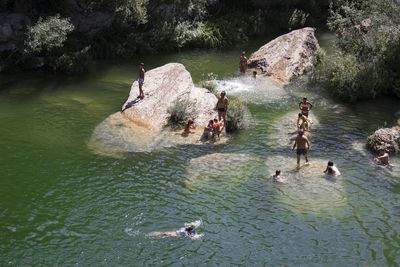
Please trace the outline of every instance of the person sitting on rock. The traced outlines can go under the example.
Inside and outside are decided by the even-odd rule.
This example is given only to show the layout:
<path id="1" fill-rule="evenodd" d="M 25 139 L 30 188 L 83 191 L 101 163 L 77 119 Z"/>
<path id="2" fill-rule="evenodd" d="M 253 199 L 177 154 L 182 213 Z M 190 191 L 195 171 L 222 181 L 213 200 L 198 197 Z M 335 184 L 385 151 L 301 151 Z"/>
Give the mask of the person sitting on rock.
<path id="1" fill-rule="evenodd" d="M 247 54 L 243 51 L 240 56 L 239 67 L 241 73 L 244 74 L 246 72 L 248 65 L 248 60 L 246 56 L 244 55 Z"/>
<path id="2" fill-rule="evenodd" d="M 186 137 L 187 136 L 191 133 L 190 129 L 194 129 L 194 121 L 193 119 L 189 119 L 185 126 L 184 130 L 182 134 L 182 136 Z"/>
<path id="3" fill-rule="evenodd" d="M 391 165 L 389 163 L 389 154 L 387 149 L 383 149 L 379 151 L 379 156 L 375 158 L 375 162 L 380 165 L 387 166 Z"/>
<path id="4" fill-rule="evenodd" d="M 339 176 L 341 174 L 339 170 L 337 168 L 332 161 L 328 161 L 327 167 L 324 171 L 325 174 L 332 176 Z"/>
<path id="5" fill-rule="evenodd" d="M 213 125 L 214 121 L 213 120 L 209 120 L 208 124 L 207 125 L 204 129 L 203 133 L 200 139 L 200 141 L 201 141 L 205 142 L 203 141 L 211 140 L 213 135 Z"/>
<path id="6" fill-rule="evenodd" d="M 276 170 L 275 174 L 273 175 L 272 176 L 272 181 L 275 183 L 284 183 L 284 180 L 282 176 L 281 177 L 281 172 L 280 170 Z"/>

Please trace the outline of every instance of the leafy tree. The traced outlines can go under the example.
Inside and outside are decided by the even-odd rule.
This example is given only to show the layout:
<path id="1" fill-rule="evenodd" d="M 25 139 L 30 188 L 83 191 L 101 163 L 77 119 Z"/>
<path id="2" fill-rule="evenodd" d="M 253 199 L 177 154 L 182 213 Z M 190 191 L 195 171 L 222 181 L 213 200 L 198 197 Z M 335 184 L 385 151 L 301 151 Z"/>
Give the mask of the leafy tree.
<path id="1" fill-rule="evenodd" d="M 28 54 L 40 54 L 38 53 L 50 54 L 54 49 L 58 49 L 63 47 L 69 33 L 70 33 L 74 30 L 74 26 L 73 26 L 68 18 L 61 18 L 59 14 L 45 19 L 40 18 L 36 24 L 28 28 L 27 38 L 25 42 L 25 52 Z"/>

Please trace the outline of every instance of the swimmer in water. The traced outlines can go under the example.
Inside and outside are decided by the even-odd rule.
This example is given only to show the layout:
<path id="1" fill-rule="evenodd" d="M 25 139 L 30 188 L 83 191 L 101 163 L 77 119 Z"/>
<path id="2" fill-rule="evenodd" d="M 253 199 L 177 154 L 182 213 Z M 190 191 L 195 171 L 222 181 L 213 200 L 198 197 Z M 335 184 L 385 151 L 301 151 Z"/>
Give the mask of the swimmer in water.
<path id="1" fill-rule="evenodd" d="M 329 161 L 327 165 L 327 167 L 324 171 L 325 174 L 328 175 L 333 176 L 337 176 L 341 175 L 340 171 L 337 168 L 332 161 Z"/>
<path id="2" fill-rule="evenodd" d="M 146 235 L 149 237 L 159 238 L 174 237 L 187 237 L 191 239 L 198 239 L 203 236 L 201 235 L 196 234 L 196 228 L 201 225 L 201 221 L 198 221 L 193 223 L 187 224 L 183 227 L 178 230 L 174 231 L 156 232 L 152 232 Z"/>
<path id="3" fill-rule="evenodd" d="M 281 172 L 280 170 L 276 170 L 275 174 L 273 175 L 272 176 L 272 181 L 275 183 L 284 183 L 284 180 L 282 176 L 281 177 Z"/>
<path id="4" fill-rule="evenodd" d="M 387 149 L 382 149 L 384 150 L 380 150 L 379 155 L 379 156 L 374 159 L 377 164 L 385 166 L 390 166 L 389 159 L 389 154 Z"/>

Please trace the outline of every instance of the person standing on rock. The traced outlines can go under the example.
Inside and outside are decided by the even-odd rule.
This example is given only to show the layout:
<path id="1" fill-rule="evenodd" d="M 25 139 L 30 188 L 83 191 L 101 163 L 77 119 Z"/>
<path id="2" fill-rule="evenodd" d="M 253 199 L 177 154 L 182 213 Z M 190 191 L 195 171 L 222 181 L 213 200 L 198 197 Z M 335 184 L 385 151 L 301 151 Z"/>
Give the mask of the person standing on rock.
<path id="1" fill-rule="evenodd" d="M 226 96 L 226 92 L 224 91 L 222 91 L 220 95 L 220 97 L 218 97 L 218 100 L 216 105 L 216 109 L 218 113 L 219 120 L 220 122 L 222 117 L 223 119 L 223 127 L 224 129 L 227 123 L 226 116 L 226 114 L 228 106 L 228 100 Z M 222 129 L 221 130 L 222 132 Z"/>
<path id="2" fill-rule="evenodd" d="M 241 73 L 244 74 L 246 72 L 248 65 L 248 60 L 246 56 L 245 57 L 245 53 L 244 50 L 241 54 L 240 58 L 239 67 Z"/>
<path id="3" fill-rule="evenodd" d="M 143 99 L 144 97 L 143 87 L 145 74 L 144 63 L 140 63 L 139 70 L 139 76 L 138 80 L 139 88 L 139 94 L 138 98 Z"/>
<path id="4" fill-rule="evenodd" d="M 302 101 L 299 103 L 299 107 L 301 111 L 302 114 L 306 117 L 308 117 L 310 109 L 311 110 L 313 106 L 310 102 L 308 102 L 306 97 L 303 97 Z"/>
<path id="5" fill-rule="evenodd" d="M 294 144 L 292 150 L 293 150 L 297 147 L 296 153 L 297 155 L 297 163 L 299 166 L 300 162 L 300 156 L 303 155 L 304 155 L 306 163 L 308 163 L 307 150 L 310 149 L 310 144 L 307 137 L 304 136 L 304 132 L 303 131 L 299 131 L 298 135 L 294 141 Z"/>

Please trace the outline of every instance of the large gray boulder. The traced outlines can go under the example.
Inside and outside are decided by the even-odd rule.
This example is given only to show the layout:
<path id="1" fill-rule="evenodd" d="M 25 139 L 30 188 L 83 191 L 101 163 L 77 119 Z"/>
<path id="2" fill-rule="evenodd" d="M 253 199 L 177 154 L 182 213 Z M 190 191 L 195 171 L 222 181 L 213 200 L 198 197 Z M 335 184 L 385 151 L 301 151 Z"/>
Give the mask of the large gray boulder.
<path id="1" fill-rule="evenodd" d="M 314 33 L 316 29 L 312 28 L 302 28 L 304 29 L 295 30 L 287 34 L 281 36 L 271 41 L 252 54 L 248 61 L 249 65 L 249 68 L 254 68 L 261 69 L 262 73 L 267 76 L 284 84 L 288 83 L 292 80 L 304 74 L 306 70 L 312 68 L 312 61 L 315 53 L 319 47 L 319 45 Z"/>
<path id="2" fill-rule="evenodd" d="M 397 127 L 387 128 L 383 128 L 379 129 L 369 136 L 367 140 L 367 147 L 371 150 L 375 152 L 379 152 L 379 151 L 384 149 L 388 149 L 390 153 L 393 153 L 399 150 L 400 142 L 400 126 L 395 126 Z"/>
<path id="3" fill-rule="evenodd" d="M 19 13 L 14 13 L 8 14 L 4 13 L 0 13 L 0 51 L 8 51 L 15 50 L 19 43 L 23 41 L 25 32 L 27 27 L 30 23 L 30 19 L 23 14 Z"/>
<path id="4" fill-rule="evenodd" d="M 204 88 L 195 87 L 190 74 L 182 64 L 174 63 L 170 63 L 158 68 L 146 72 L 143 89 L 146 97 L 142 100 L 137 99 L 139 92 L 137 80 L 132 84 L 129 96 L 127 100 L 122 107 L 123 112 L 118 112 L 111 115 L 96 127 L 89 143 L 89 147 L 98 153 L 103 154 L 114 155 L 120 153 L 129 152 L 152 151 L 164 147 L 196 143 L 200 138 L 203 130 L 209 119 L 215 118 L 218 114 L 214 110 L 217 101 L 217 97 Z M 188 136 L 183 136 L 178 132 L 173 131 L 166 126 L 169 118 L 168 109 L 177 101 L 183 101 L 186 100 L 190 101 L 192 110 L 196 110 L 194 115 L 196 129 Z"/>

